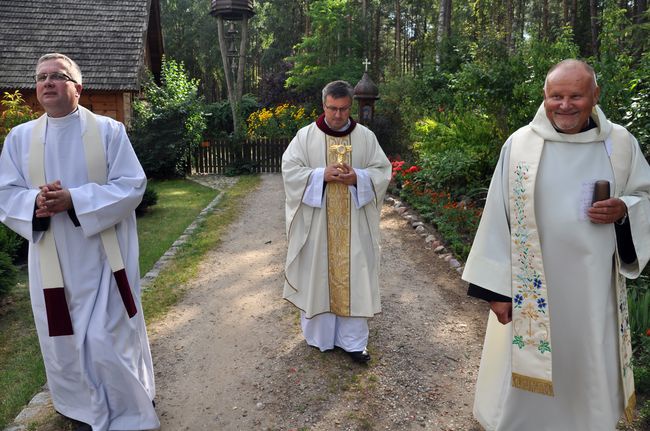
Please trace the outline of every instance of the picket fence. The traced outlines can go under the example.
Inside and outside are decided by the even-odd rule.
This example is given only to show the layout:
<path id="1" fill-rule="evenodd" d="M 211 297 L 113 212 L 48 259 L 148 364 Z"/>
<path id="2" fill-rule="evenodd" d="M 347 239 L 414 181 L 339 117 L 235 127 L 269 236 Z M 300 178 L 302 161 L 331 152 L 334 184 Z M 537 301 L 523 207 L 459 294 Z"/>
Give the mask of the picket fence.
<path id="1" fill-rule="evenodd" d="M 242 143 L 234 143 L 226 140 L 204 141 L 197 150 L 192 158 L 192 174 L 226 174 L 234 168 L 240 168 L 244 165 L 247 170 L 258 173 L 269 172 L 281 172 L 281 157 L 290 141 L 287 137 L 279 139 L 263 139 L 247 140 Z"/>

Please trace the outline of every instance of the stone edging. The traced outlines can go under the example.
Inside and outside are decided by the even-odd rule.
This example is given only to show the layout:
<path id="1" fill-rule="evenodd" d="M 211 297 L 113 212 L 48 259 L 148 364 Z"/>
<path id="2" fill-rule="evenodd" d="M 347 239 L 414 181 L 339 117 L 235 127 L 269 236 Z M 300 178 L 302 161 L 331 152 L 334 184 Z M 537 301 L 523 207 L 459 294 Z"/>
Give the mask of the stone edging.
<path id="1" fill-rule="evenodd" d="M 158 260 L 150 270 L 140 280 L 141 291 L 147 290 L 153 281 L 176 254 L 180 246 L 184 244 L 189 237 L 214 209 L 224 196 L 223 190 L 202 210 L 196 218 L 184 231 L 181 235 L 171 246 Z M 2 431 L 27 431 L 30 425 L 36 421 L 45 419 L 48 414 L 54 409 L 49 391 L 46 383 L 41 392 L 37 393 L 16 417 L 13 422 Z"/>
<path id="2" fill-rule="evenodd" d="M 418 234 L 423 238 L 428 249 L 433 249 L 440 259 L 443 259 L 450 264 L 448 265 L 459 274 L 462 274 L 464 267 L 460 261 L 449 251 L 445 247 L 442 242 L 437 236 L 437 232 L 432 227 L 428 226 L 419 219 L 419 215 L 400 200 L 392 196 L 386 196 L 384 201 L 392 206 L 393 210 L 397 212 L 401 217 L 408 221 Z"/>

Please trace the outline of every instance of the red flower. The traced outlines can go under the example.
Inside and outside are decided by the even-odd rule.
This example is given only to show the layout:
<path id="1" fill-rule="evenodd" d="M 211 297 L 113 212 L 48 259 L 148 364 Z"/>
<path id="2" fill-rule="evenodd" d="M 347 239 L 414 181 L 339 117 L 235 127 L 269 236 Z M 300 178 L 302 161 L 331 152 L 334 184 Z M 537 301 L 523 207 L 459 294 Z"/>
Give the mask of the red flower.
<path id="1" fill-rule="evenodd" d="M 649 327 L 646 331 L 646 335 L 650 337 L 650 329 Z"/>
<path id="2" fill-rule="evenodd" d="M 404 172 L 408 173 L 412 173 L 420 171 L 420 168 L 418 166 L 414 165 L 413 165 Z"/>

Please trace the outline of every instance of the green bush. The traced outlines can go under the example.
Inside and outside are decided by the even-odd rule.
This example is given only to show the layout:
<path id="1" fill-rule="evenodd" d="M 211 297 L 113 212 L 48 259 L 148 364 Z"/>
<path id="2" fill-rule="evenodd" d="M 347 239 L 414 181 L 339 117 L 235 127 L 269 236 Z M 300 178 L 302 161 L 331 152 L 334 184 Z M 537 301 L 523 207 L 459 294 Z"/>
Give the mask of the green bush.
<path id="1" fill-rule="evenodd" d="M 142 200 L 136 209 L 136 215 L 140 216 L 147 212 L 150 207 L 156 205 L 158 201 L 158 194 L 155 189 L 153 189 L 148 183 Z"/>
<path id="2" fill-rule="evenodd" d="M 26 105 L 24 100 L 20 92 L 17 89 L 14 93 L 4 92 L 3 98 L 0 102 L 2 106 L 2 111 L 0 114 L 0 149 L 1 149 L 5 138 L 11 129 L 15 126 L 31 120 L 37 118 L 37 114 L 33 113 L 30 107 Z"/>
<path id="3" fill-rule="evenodd" d="M 628 288 L 628 310 L 630 329 L 633 339 L 635 350 L 646 349 L 648 358 L 648 366 L 650 366 L 650 336 L 647 331 L 650 331 L 650 283 L 647 275 L 643 274 L 638 279 L 630 282 Z"/>
<path id="4" fill-rule="evenodd" d="M 134 116 L 131 137 L 135 151 L 148 177 L 162 178 L 183 177 L 189 166 L 191 154 L 199 145 L 202 140 L 206 125 L 203 109 L 202 99 L 198 95 L 198 81 L 189 78 L 182 63 L 178 63 L 171 59 L 164 58 L 161 75 L 161 83 L 159 87 L 150 76 L 144 87 L 145 99 L 134 101 Z"/>
<path id="5" fill-rule="evenodd" d="M 461 114 L 440 114 L 420 120 L 413 129 L 411 136 L 415 157 L 422 170 L 419 174 L 419 179 L 432 189 L 438 191 L 450 192 L 453 197 L 458 199 L 486 186 L 490 179 L 504 138 L 500 133 L 495 120 L 487 116 L 469 113 Z"/>
<path id="6" fill-rule="evenodd" d="M 3 251 L 0 251 L 0 297 L 1 297 L 8 293 L 12 287 L 16 284 L 17 280 L 17 276 L 18 272 L 16 267 L 13 263 L 10 255 Z"/>
<path id="7" fill-rule="evenodd" d="M 205 105 L 206 119 L 206 123 L 205 138 L 214 140 L 226 138 L 233 134 L 233 128 L 232 111 L 228 100 L 225 100 Z M 253 95 L 248 94 L 243 96 L 240 104 L 241 118 L 247 118 L 253 112 L 259 108 L 259 104 Z"/>

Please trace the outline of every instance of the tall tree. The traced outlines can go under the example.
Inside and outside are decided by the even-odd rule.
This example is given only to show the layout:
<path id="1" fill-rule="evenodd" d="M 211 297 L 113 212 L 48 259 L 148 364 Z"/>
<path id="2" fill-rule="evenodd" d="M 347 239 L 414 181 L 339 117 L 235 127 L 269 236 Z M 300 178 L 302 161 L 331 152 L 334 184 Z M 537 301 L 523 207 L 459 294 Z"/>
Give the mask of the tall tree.
<path id="1" fill-rule="evenodd" d="M 595 57 L 598 56 L 598 41 L 599 31 L 598 27 L 599 21 L 598 13 L 597 0 L 590 0 L 589 3 L 590 8 L 591 28 L 591 55 Z"/>
<path id="2" fill-rule="evenodd" d="M 437 35 L 436 39 L 437 45 L 435 62 L 437 67 L 440 65 L 441 53 L 444 38 L 449 38 L 451 34 L 452 0 L 440 0 L 439 5 L 438 20 Z"/>

